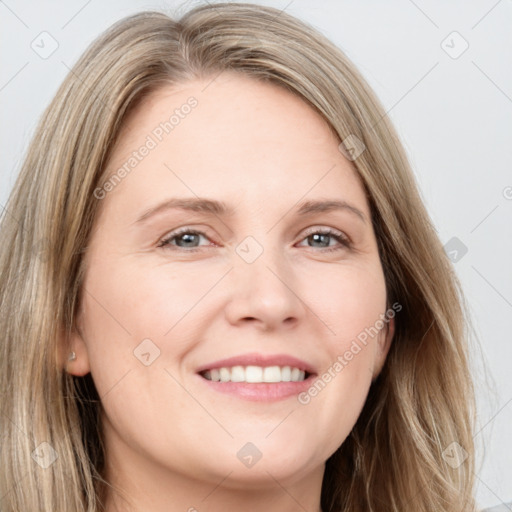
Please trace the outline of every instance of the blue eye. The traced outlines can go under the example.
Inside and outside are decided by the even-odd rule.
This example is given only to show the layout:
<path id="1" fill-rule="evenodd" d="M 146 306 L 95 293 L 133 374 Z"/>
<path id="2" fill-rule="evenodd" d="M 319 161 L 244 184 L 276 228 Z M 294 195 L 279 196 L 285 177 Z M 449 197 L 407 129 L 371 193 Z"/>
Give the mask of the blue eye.
<path id="1" fill-rule="evenodd" d="M 323 252 L 327 252 L 334 251 L 342 249 L 350 248 L 351 244 L 350 240 L 344 235 L 340 232 L 330 229 L 314 229 L 310 232 L 309 232 L 304 240 L 309 240 L 315 243 L 327 243 L 327 247 L 321 247 L 323 250 Z M 337 246 L 329 246 L 329 242 L 328 239 L 333 239 L 337 241 L 339 245 Z M 340 244 L 343 247 L 339 247 Z"/>
<path id="2" fill-rule="evenodd" d="M 199 240 L 200 235 L 206 238 L 205 234 L 199 231 L 187 228 L 183 229 L 172 233 L 161 241 L 158 247 L 167 247 L 171 248 L 177 244 L 170 243 L 175 240 L 181 240 L 186 244 L 182 246 L 177 245 L 177 249 L 184 249 L 189 251 L 187 252 L 193 252 L 199 248 L 193 244 Z"/>
<path id="3" fill-rule="evenodd" d="M 172 233 L 161 241 L 157 246 L 177 250 L 182 250 L 186 252 L 194 252 L 200 250 L 201 246 L 198 244 L 201 237 L 207 238 L 204 232 L 188 228 L 184 228 Z M 330 229 L 317 229 L 309 231 L 303 240 L 308 240 L 314 243 L 327 244 L 327 247 L 319 247 L 323 252 L 327 252 L 349 248 L 351 247 L 351 243 L 349 239 L 340 232 Z M 329 246 L 329 239 L 333 239 L 339 243 L 335 246 Z"/>

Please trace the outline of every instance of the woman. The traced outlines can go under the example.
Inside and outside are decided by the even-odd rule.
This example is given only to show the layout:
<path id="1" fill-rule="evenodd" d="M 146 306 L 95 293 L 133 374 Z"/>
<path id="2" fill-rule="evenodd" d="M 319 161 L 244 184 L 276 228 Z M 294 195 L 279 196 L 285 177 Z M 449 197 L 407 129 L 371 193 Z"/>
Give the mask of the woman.
<path id="1" fill-rule="evenodd" d="M 218 4 L 195 8 L 176 21 L 161 13 L 147 12 L 121 20 L 93 43 L 65 80 L 42 119 L 2 219 L 0 255 L 2 428 L 1 511 L 231 510 L 244 506 L 254 511 L 473 511 L 473 390 L 468 368 L 464 301 L 459 284 L 424 207 L 401 144 L 379 101 L 345 55 L 311 27 L 276 9 L 246 4 Z"/>

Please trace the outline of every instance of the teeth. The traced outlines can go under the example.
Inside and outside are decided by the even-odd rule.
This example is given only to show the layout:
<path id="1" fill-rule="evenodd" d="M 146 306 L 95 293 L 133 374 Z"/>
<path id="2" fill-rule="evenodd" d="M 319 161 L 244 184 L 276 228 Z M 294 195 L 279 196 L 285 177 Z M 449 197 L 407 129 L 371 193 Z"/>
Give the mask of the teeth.
<path id="1" fill-rule="evenodd" d="M 231 376 L 230 380 L 233 382 L 243 382 L 245 379 L 245 372 L 243 367 L 241 366 L 236 366 L 231 369 Z M 230 371 L 229 370 L 225 368 L 224 369 L 228 372 Z"/>
<path id="2" fill-rule="evenodd" d="M 291 381 L 291 368 L 288 366 L 284 366 L 286 367 L 281 368 L 281 380 L 287 382 Z"/>
<path id="3" fill-rule="evenodd" d="M 263 382 L 263 369 L 262 367 L 254 366 L 247 366 L 245 370 L 245 379 L 243 379 L 247 382 L 254 383 L 258 383 Z"/>
<path id="4" fill-rule="evenodd" d="M 300 370 L 296 368 L 292 368 L 294 369 L 291 369 L 291 381 L 298 381 L 300 377 Z"/>
<path id="5" fill-rule="evenodd" d="M 226 382 L 230 381 L 231 377 L 231 375 L 229 370 L 230 369 L 222 367 L 224 368 L 220 368 L 219 373 L 220 371 L 220 381 L 222 382 Z"/>
<path id="6" fill-rule="evenodd" d="M 276 382 L 280 382 L 281 380 L 281 371 L 280 367 L 276 366 L 272 366 L 274 367 L 267 367 L 263 369 L 263 381 L 269 383 Z"/>
<path id="7" fill-rule="evenodd" d="M 225 367 L 209 370 L 202 374 L 206 379 L 218 382 L 236 382 L 259 383 L 297 382 L 305 380 L 305 371 L 287 366 L 280 367 L 280 366 L 261 367 L 257 366 L 235 366 L 231 368 Z"/>

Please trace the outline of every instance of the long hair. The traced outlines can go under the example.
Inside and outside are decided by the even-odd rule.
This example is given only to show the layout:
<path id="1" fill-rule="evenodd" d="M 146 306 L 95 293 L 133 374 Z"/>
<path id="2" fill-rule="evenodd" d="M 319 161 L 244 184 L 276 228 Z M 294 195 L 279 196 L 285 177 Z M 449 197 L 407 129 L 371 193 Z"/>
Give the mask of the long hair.
<path id="1" fill-rule="evenodd" d="M 90 374 L 77 378 L 62 370 L 60 341 L 73 330 L 83 288 L 84 255 L 101 202 L 94 191 L 108 180 L 107 163 L 124 122 L 141 100 L 160 88 L 230 71 L 275 84 L 300 97 L 325 119 L 346 150 L 346 140 L 357 141 L 364 150 L 356 159 L 349 159 L 361 179 L 368 199 L 385 279 L 389 307 L 397 301 L 403 308 L 395 319 L 395 338 L 380 376 L 372 383 L 364 408 L 348 438 L 326 462 L 321 501 L 324 512 L 474 511 L 473 486 L 474 450 L 472 433 L 475 417 L 473 391 L 468 359 L 466 306 L 461 287 L 424 206 L 404 150 L 384 109 L 357 69 L 337 47 L 308 24 L 274 8 L 240 3 L 222 3 L 196 7 L 176 20 L 161 12 L 143 12 L 118 21 L 91 44 L 65 79 L 39 123 L 0 222 L 0 369 L 1 417 L 0 492 L 2 512 L 49 510 L 60 512 L 101 512 L 109 483 L 104 479 L 105 453 L 99 414 L 101 404 Z M 454 453 L 461 464 L 453 464 Z"/>

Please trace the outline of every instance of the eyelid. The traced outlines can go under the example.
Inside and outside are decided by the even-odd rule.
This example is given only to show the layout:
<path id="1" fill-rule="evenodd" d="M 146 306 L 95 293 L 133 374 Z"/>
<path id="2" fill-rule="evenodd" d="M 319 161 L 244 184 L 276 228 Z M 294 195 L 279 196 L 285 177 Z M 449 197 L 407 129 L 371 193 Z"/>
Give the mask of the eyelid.
<path id="1" fill-rule="evenodd" d="M 327 234 L 337 235 L 342 238 L 348 243 L 352 243 L 351 238 L 343 232 L 335 228 L 324 226 L 317 225 L 306 229 L 304 233 L 303 238 L 310 234 L 320 232 L 324 232 Z"/>

